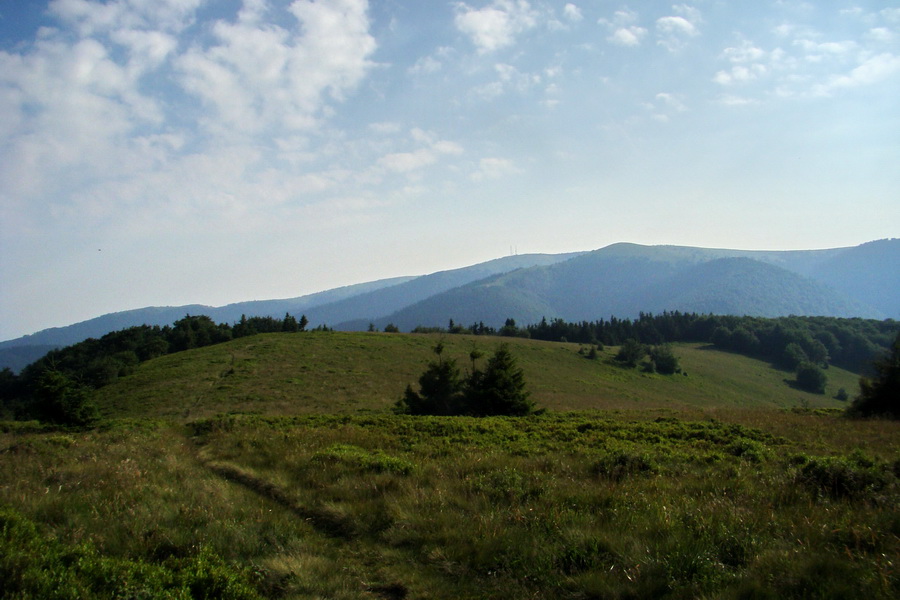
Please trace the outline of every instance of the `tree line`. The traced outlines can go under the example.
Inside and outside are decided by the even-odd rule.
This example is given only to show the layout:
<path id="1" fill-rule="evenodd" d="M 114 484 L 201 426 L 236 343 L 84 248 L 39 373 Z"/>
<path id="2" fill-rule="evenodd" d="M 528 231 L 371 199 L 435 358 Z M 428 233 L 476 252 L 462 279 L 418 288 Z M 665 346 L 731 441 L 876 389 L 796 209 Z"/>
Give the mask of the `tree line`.
<path id="1" fill-rule="evenodd" d="M 0 372 L 0 416 L 20 418 L 37 418 L 45 421 L 84 424 L 92 420 L 95 412 L 89 405 L 89 391 L 102 387 L 132 372 L 140 363 L 163 355 L 216 344 L 261 333 L 298 333 L 306 330 L 309 322 L 304 314 L 299 319 L 286 313 L 284 318 L 242 316 L 236 324 L 216 323 L 206 315 L 188 315 L 169 326 L 134 326 L 51 351 L 25 368 L 17 375 L 7 368 Z M 328 330 L 324 325 L 318 330 Z"/>
<path id="2" fill-rule="evenodd" d="M 496 329 L 479 322 L 465 328 L 450 320 L 448 328 L 418 327 L 412 332 L 431 332 L 522 337 L 547 341 L 570 342 L 600 346 L 620 346 L 629 340 L 651 346 L 682 342 L 693 343 L 710 343 L 718 348 L 766 360 L 791 371 L 804 361 L 824 367 L 830 364 L 858 373 L 871 373 L 872 360 L 889 349 L 900 328 L 900 322 L 890 319 L 882 321 L 861 318 L 807 317 L 794 316 L 773 318 L 686 313 L 676 311 L 659 314 L 641 313 L 637 319 L 619 319 L 614 317 L 592 321 L 569 322 L 559 318 L 547 319 L 520 328 L 513 319 L 507 319 L 503 327 Z"/>
<path id="3" fill-rule="evenodd" d="M 521 327 L 510 317 L 500 329 L 479 322 L 467 327 L 450 320 L 447 328 L 417 327 L 413 332 L 522 337 L 548 341 L 575 342 L 602 349 L 604 345 L 623 347 L 621 360 L 634 362 L 648 353 L 657 372 L 677 371 L 677 361 L 673 362 L 665 344 L 677 342 L 711 343 L 718 348 L 769 361 L 781 368 L 797 372 L 797 385 L 811 391 L 824 392 L 826 378 L 822 370 L 833 364 L 867 376 L 881 375 L 879 357 L 884 357 L 896 346 L 900 322 L 826 317 L 797 317 L 765 318 L 673 312 L 656 314 L 641 313 L 637 319 L 616 319 L 574 322 L 543 318 L 540 322 Z M 49 352 L 17 375 L 6 369 L 0 372 L 0 417 L 35 418 L 63 422 L 67 413 L 73 422 L 90 422 L 93 412 L 79 408 L 88 401 L 90 390 L 102 387 L 132 372 L 141 362 L 164 355 L 263 333 L 306 331 L 309 319 L 285 314 L 284 319 L 243 316 L 236 324 L 216 323 L 207 315 L 187 316 L 167 327 L 142 325 L 131 327 Z M 399 331 L 393 325 L 384 331 Z M 315 330 L 329 330 L 324 324 Z"/>

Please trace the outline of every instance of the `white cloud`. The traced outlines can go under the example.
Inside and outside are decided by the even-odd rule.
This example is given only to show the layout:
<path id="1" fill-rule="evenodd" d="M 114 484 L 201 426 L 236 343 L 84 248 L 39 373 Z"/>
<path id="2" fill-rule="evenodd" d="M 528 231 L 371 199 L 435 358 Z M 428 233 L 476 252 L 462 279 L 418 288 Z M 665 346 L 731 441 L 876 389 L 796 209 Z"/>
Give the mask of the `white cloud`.
<path id="1" fill-rule="evenodd" d="M 274 25 L 257 22 L 259 11 L 242 11 L 236 23 L 218 21 L 212 29 L 217 43 L 206 48 L 194 47 L 177 60 L 181 84 L 213 110 L 213 117 L 204 122 L 219 135 L 234 131 L 256 133 L 271 128 L 302 130 L 314 127 L 329 99 L 341 100 L 345 94 L 354 89 L 373 66 L 369 59 L 376 47 L 375 39 L 368 32 L 367 2 L 363 0 L 334 0 L 328 3 L 297 0 L 290 5 L 289 11 L 296 19 L 296 27 L 290 30 Z"/>
<path id="2" fill-rule="evenodd" d="M 833 91 L 844 88 L 851 88 L 875 84 L 889 78 L 895 74 L 900 73 L 900 56 L 884 53 L 868 58 L 848 73 L 832 76 L 826 83 L 813 87 L 813 93 L 817 95 L 830 95 Z"/>
<path id="3" fill-rule="evenodd" d="M 611 43 L 622 46 L 631 47 L 640 45 L 642 39 L 646 36 L 647 32 L 645 28 L 634 26 L 630 26 L 626 28 L 619 28 L 611 35 L 606 39 Z"/>
<path id="4" fill-rule="evenodd" d="M 744 63 L 760 61 L 766 57 L 766 52 L 758 47 L 749 42 L 744 41 L 740 47 L 732 47 L 726 48 L 723 52 L 724 57 L 733 63 Z"/>
<path id="5" fill-rule="evenodd" d="M 637 21 L 638 17 L 637 13 L 626 9 L 615 11 L 611 19 L 599 19 L 598 23 L 607 27 L 611 33 L 607 38 L 607 41 L 616 45 L 627 47 L 634 47 L 639 45 L 648 32 L 645 28 L 632 24 Z"/>
<path id="6" fill-rule="evenodd" d="M 515 164 L 512 160 L 494 157 L 482 158 L 479 162 L 478 169 L 471 175 L 471 179 L 476 182 L 479 182 L 492 179 L 498 179 L 506 176 L 518 174 L 522 172 Z"/>
<path id="7" fill-rule="evenodd" d="M 660 17 L 656 21 L 657 43 L 671 52 L 677 51 L 685 46 L 688 39 L 700 35 L 698 25 L 703 21 L 699 10 L 688 5 L 682 4 L 671 7 L 676 15 Z"/>
<path id="8" fill-rule="evenodd" d="M 109 2 L 100 2 L 96 0 L 53 0 L 48 7 L 48 12 L 73 28 L 78 35 L 85 37 L 108 34 L 115 31 L 132 30 L 145 30 L 178 33 L 193 23 L 195 12 L 207 0 L 113 0 Z"/>
<path id="9" fill-rule="evenodd" d="M 452 141 L 438 139 L 437 135 L 433 132 L 423 130 L 419 128 L 413 128 L 410 132 L 411 141 L 424 146 L 411 151 L 391 153 L 383 156 L 377 161 L 377 165 L 389 171 L 399 173 L 408 173 L 437 163 L 441 156 L 450 156 L 459 155 L 464 153 L 463 147 Z"/>
<path id="10" fill-rule="evenodd" d="M 468 36 L 481 53 L 492 52 L 512 45 L 515 41 L 516 36 L 535 27 L 537 23 L 537 14 L 526 0 L 494 0 L 491 4 L 481 9 L 475 9 L 462 2 L 456 5 L 455 25 L 460 31 Z"/>
<path id="11" fill-rule="evenodd" d="M 757 79 L 767 73 L 768 69 L 763 64 L 753 64 L 749 66 L 739 65 L 734 66 L 728 71 L 720 71 L 714 76 L 713 80 L 721 85 L 729 85 L 749 82 Z"/>
<path id="12" fill-rule="evenodd" d="M 878 43 L 889 43 L 893 42 L 895 35 L 889 28 L 881 27 L 877 27 L 869 30 L 866 34 L 866 38 Z"/>
<path id="13" fill-rule="evenodd" d="M 577 22 L 582 20 L 583 16 L 580 8 L 574 4 L 568 2 L 564 7 L 563 11 L 563 15 L 569 20 L 573 22 Z"/>
<path id="14" fill-rule="evenodd" d="M 441 62 L 431 56 L 426 56 L 417 60 L 413 66 L 409 68 L 409 72 L 413 74 L 427 74 L 434 73 L 441 70 L 442 66 Z"/>
<path id="15" fill-rule="evenodd" d="M 657 29 L 664 34 L 694 36 L 698 34 L 697 30 L 694 25 L 682 17 L 674 16 L 669 16 L 657 19 Z"/>

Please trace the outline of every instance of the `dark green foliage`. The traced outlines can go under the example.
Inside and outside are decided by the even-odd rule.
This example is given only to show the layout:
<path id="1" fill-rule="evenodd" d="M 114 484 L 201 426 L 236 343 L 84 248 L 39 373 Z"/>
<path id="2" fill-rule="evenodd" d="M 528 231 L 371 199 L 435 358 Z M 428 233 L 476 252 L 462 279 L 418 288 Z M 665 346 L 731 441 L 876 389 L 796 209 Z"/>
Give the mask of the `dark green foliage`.
<path id="1" fill-rule="evenodd" d="M 887 466 L 856 453 L 844 458 L 834 457 L 810 458 L 800 456 L 796 460 L 800 467 L 796 479 L 818 495 L 834 498 L 865 499 L 873 500 L 874 494 L 893 484 L 896 485 L 896 477 Z"/>
<path id="2" fill-rule="evenodd" d="M 399 328 L 395 325 L 392 323 L 388 323 L 384 328 L 384 332 L 387 333 L 399 333 Z"/>
<path id="3" fill-rule="evenodd" d="M 530 338 L 551 341 L 566 341 L 587 344 L 595 341 L 607 345 L 620 345 L 630 338 L 646 345 L 677 342 L 710 342 L 719 348 L 771 361 L 793 371 L 799 363 L 795 358 L 785 364 L 785 348 L 794 343 L 802 352 L 801 358 L 823 366 L 829 363 L 856 372 L 863 372 L 881 347 L 887 349 L 900 329 L 900 323 L 892 320 L 879 321 L 855 318 L 815 317 L 788 317 L 770 318 L 684 313 L 676 311 L 658 315 L 642 314 L 635 320 L 613 318 L 591 322 L 569 323 L 559 319 L 541 321 L 526 328 Z"/>
<path id="4" fill-rule="evenodd" d="M 282 325 L 282 332 L 295 333 L 300 331 L 300 326 L 298 320 L 290 314 L 286 313 Z"/>
<path id="5" fill-rule="evenodd" d="M 796 378 L 798 387 L 803 390 L 818 394 L 824 394 L 827 383 L 827 377 L 822 369 L 815 364 L 807 361 L 800 364 L 797 369 Z"/>
<path id="6" fill-rule="evenodd" d="M 99 417 L 99 412 L 95 404 L 90 400 L 89 391 L 86 387 L 73 381 L 61 373 L 54 371 L 45 371 L 37 381 L 34 391 L 34 403 L 33 410 L 36 416 L 41 420 L 63 425 L 85 426 L 94 423 Z"/>
<path id="7" fill-rule="evenodd" d="M 458 368 L 453 360 L 431 362 L 419 379 L 420 392 L 414 392 L 411 386 L 407 386 L 404 397 L 398 407 L 403 412 L 415 415 L 453 415 L 463 413 L 463 391 L 464 387 Z"/>
<path id="8" fill-rule="evenodd" d="M 218 325 L 210 318 L 204 315 L 193 317 L 189 315 L 174 323 L 169 339 L 170 346 L 173 351 L 180 351 L 202 347 L 227 341 L 232 338 L 231 328 L 224 324 Z"/>
<path id="9" fill-rule="evenodd" d="M 851 414 L 862 416 L 882 416 L 895 419 L 900 419 L 900 332 L 893 343 L 890 355 L 875 362 L 876 377 L 872 379 L 860 378 L 860 394 L 850 408 Z"/>
<path id="10" fill-rule="evenodd" d="M 621 346 L 615 358 L 619 362 L 630 367 L 634 367 L 647 355 L 647 348 L 635 339 L 627 339 Z"/>
<path id="11" fill-rule="evenodd" d="M 396 410 L 401 413 L 417 415 L 462 415 L 489 416 L 493 415 L 522 416 L 534 412 L 534 404 L 529 398 L 522 370 L 518 367 L 506 344 L 502 344 L 489 360 L 484 371 L 475 369 L 476 362 L 483 354 L 475 348 L 469 354 L 473 367 L 472 373 L 463 381 L 455 360 L 442 358 L 444 347 L 440 342 L 433 348 L 439 359 L 430 363 L 419 379 L 420 390 L 416 393 L 411 386 L 407 386 L 404 396 L 396 405 Z"/>
<path id="12" fill-rule="evenodd" d="M 671 346 L 665 344 L 652 347 L 649 352 L 649 357 L 655 372 L 666 375 L 676 374 L 681 372 L 681 368 L 677 357 L 672 350 Z"/>
<path id="13" fill-rule="evenodd" d="M 12 407 L 24 414 L 55 414 L 29 406 L 38 400 L 39 380 L 49 371 L 59 374 L 75 385 L 96 390 L 132 373 L 140 363 L 170 353 L 222 343 L 235 338 L 263 333 L 304 331 L 308 321 L 304 315 L 299 321 L 289 314 L 282 320 L 266 317 L 247 317 L 242 315 L 241 320 L 232 327 L 226 324 L 217 324 L 206 316 L 186 316 L 169 327 L 140 326 L 109 333 L 98 339 L 90 338 L 74 345 L 50 351 L 43 357 L 25 368 L 19 376 L 5 372 L 0 382 L 0 394 L 6 412 Z"/>
<path id="14" fill-rule="evenodd" d="M 809 358 L 799 344 L 791 342 L 785 347 L 778 363 L 781 367 L 787 370 L 797 370 L 802 364 L 810 362 Z"/>
<path id="15" fill-rule="evenodd" d="M 34 524 L 12 510 L 0 508 L 0 595 L 4 598 L 29 598 L 53 600 L 116 598 L 155 598 L 185 600 L 197 599 L 252 600 L 261 598 L 252 585 L 250 571 L 233 567 L 207 550 L 186 558 L 169 558 L 161 562 L 149 562 L 138 559 L 105 557 L 88 543 L 75 546 L 66 546 L 50 537 L 44 537 Z"/>
<path id="16" fill-rule="evenodd" d="M 478 416 L 498 415 L 515 416 L 524 416 L 534 411 L 534 404 L 529 398 L 523 372 L 516 364 L 515 360 L 506 344 L 502 344 L 489 360 L 484 372 L 475 371 L 469 378 L 466 395 L 469 413 Z"/>

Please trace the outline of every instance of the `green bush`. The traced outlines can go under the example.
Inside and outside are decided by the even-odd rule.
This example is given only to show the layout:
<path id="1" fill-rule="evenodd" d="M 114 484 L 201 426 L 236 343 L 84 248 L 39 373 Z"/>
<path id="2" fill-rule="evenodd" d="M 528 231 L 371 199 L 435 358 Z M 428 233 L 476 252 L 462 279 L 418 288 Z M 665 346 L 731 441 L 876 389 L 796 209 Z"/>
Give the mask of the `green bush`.
<path id="1" fill-rule="evenodd" d="M 802 362 L 797 370 L 796 377 L 798 387 L 806 391 L 818 394 L 824 394 L 827 383 L 827 377 L 822 369 L 816 365 L 810 362 Z"/>
<path id="2" fill-rule="evenodd" d="M 801 465 L 797 476 L 797 480 L 819 495 L 835 498 L 864 499 L 885 488 L 895 479 L 890 470 L 858 454 L 847 457 L 799 458 Z"/>
<path id="3" fill-rule="evenodd" d="M 97 407 L 89 397 L 89 390 L 61 373 L 47 370 L 38 379 L 34 392 L 37 415 L 40 420 L 63 425 L 83 426 L 92 424 L 99 419 L 99 412 Z"/>

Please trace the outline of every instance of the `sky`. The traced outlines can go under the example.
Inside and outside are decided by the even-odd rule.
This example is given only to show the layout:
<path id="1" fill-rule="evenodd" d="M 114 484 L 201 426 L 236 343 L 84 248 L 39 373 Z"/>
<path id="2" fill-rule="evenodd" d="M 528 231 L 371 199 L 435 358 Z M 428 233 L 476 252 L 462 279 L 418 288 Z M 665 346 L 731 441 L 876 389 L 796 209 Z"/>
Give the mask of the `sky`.
<path id="1" fill-rule="evenodd" d="M 349 284 L 461 267 L 508 255 L 590 250 L 621 242 L 767 250 L 843 247 L 900 235 L 900 3 L 883 1 L 697 0 L 688 2 L 617 0 L 428 0 L 0 0 L 0 340 L 136 307 L 197 303 L 216 306 L 246 300 L 294 297 Z"/>

